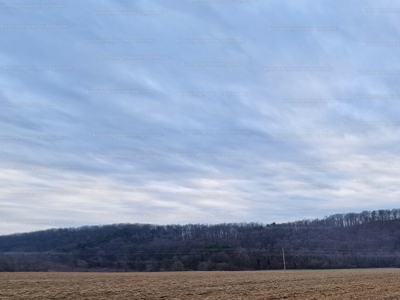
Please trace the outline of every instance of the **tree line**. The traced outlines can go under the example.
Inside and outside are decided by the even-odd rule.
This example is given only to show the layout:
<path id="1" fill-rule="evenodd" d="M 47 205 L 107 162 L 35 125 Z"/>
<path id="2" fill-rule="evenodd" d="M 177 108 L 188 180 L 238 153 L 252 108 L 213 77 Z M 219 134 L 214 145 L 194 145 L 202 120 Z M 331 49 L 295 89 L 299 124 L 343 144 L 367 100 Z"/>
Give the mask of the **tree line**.
<path id="1" fill-rule="evenodd" d="M 0 236 L 0 271 L 173 271 L 198 270 L 202 271 L 223 270 L 258 270 L 283 269 L 282 249 L 285 250 L 286 269 L 364 268 L 387 267 L 400 267 L 400 209 L 368 211 L 358 213 L 336 214 L 321 219 L 305 220 L 279 224 L 243 223 L 168 225 L 134 224 L 118 224 L 99 226 L 87 226 L 75 228 L 51 229 L 37 232 Z"/>

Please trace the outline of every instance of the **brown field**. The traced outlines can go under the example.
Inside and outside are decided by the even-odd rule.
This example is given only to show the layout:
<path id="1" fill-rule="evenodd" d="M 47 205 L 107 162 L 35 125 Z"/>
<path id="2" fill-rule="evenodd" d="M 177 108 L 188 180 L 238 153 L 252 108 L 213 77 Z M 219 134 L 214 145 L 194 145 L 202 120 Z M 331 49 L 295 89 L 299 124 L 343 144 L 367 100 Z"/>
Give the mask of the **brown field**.
<path id="1" fill-rule="evenodd" d="M 0 299 L 12 300 L 17 299 L 84 299 L 88 300 L 129 299 L 319 299 L 400 299 L 400 269 L 370 269 L 366 270 L 275 271 L 223 272 L 176 272 L 154 273 L 7 273 L 0 273 Z"/>

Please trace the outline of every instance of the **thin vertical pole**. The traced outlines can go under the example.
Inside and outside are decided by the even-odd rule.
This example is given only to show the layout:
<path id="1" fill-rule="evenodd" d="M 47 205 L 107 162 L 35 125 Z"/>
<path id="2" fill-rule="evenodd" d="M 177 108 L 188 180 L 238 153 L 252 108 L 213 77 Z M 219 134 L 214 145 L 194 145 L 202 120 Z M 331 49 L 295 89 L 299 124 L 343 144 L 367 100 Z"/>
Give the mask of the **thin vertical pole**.
<path id="1" fill-rule="evenodd" d="M 282 247 L 283 260 L 284 270 L 286 270 L 285 257 L 284 250 Z"/>

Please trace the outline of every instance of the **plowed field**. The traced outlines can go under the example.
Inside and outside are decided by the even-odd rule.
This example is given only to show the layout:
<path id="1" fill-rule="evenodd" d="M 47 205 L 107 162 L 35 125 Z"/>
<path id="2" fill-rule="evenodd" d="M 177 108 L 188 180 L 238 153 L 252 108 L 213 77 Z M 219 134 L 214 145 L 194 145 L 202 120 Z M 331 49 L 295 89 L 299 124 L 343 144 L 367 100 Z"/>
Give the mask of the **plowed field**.
<path id="1" fill-rule="evenodd" d="M 228 272 L 177 272 L 155 273 L 21 273 L 0 273 L 0 299 L 14 300 L 21 299 L 39 300 L 50 299 L 84 299 L 88 300 L 131 299 L 296 299 L 364 299 L 400 299 L 400 269 L 370 269 L 366 270 L 273 271 Z"/>

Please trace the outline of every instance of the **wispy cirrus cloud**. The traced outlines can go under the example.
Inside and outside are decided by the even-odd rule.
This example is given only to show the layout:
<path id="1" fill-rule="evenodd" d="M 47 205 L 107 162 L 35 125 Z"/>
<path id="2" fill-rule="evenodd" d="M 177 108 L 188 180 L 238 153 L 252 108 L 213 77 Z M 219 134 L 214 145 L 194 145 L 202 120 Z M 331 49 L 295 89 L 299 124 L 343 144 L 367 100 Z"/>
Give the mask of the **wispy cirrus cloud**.
<path id="1" fill-rule="evenodd" d="M 395 126 L 399 113 L 396 103 L 399 94 L 397 60 L 398 12 L 379 9 L 371 0 L 364 3 L 337 1 L 312 2 L 264 1 L 176 1 L 81 3 L 74 1 L 50 6 L 42 1 L 27 6 L 4 3 L 0 6 L 0 87 L 0 176 L 1 234 L 50 228 L 125 222 L 168 223 L 186 223 L 259 221 L 268 223 L 319 217 L 332 213 L 397 207 L 397 150 L 399 127 Z M 393 7 L 392 2 L 380 3 L 381 8 Z"/>

